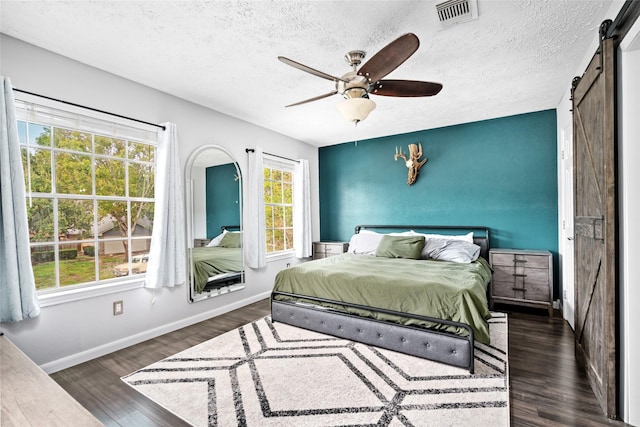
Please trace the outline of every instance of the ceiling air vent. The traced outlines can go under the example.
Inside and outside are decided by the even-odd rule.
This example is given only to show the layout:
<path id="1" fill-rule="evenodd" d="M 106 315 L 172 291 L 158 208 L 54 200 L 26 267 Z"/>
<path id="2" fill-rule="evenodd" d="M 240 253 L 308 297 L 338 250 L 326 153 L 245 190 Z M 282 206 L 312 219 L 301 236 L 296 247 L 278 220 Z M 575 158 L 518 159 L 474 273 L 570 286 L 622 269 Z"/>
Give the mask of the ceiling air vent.
<path id="1" fill-rule="evenodd" d="M 450 27 L 450 26 L 478 18 L 477 4 L 477 0 L 450 0 L 437 4 L 436 5 L 437 12 L 440 24 L 444 28 Z"/>

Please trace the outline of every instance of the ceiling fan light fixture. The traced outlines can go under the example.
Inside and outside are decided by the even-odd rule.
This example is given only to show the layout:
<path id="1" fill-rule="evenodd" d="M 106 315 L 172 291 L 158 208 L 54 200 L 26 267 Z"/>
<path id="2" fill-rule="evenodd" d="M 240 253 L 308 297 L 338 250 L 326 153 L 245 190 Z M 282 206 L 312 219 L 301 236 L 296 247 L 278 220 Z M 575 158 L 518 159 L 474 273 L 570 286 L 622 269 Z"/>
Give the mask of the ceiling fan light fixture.
<path id="1" fill-rule="evenodd" d="M 346 120 L 353 122 L 357 125 L 357 123 L 366 119 L 370 112 L 374 110 L 376 106 L 375 102 L 367 98 L 348 98 L 341 101 L 337 106 L 338 109 Z"/>

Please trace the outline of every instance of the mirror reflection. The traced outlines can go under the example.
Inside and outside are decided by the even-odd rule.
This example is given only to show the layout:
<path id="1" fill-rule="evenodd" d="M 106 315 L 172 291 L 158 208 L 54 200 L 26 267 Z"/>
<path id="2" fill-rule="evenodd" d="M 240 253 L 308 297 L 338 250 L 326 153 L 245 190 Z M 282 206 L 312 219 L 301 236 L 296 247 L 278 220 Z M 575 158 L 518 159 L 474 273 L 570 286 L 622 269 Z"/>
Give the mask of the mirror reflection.
<path id="1" fill-rule="evenodd" d="M 189 301 L 194 302 L 244 288 L 243 237 L 241 220 L 242 216 L 242 180 L 239 167 L 233 156 L 223 147 L 210 145 L 201 147 L 194 151 L 189 158 L 185 172 L 187 188 L 187 238 L 189 277 Z"/>

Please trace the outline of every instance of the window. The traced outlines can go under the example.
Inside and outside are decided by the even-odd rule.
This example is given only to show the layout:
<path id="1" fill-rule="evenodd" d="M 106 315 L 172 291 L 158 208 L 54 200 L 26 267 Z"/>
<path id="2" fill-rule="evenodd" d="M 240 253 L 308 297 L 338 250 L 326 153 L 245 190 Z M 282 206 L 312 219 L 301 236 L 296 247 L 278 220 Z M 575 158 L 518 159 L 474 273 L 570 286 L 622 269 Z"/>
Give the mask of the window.
<path id="1" fill-rule="evenodd" d="M 116 277 L 143 274 L 146 270 L 146 258 L 150 245 L 154 207 L 154 179 L 156 148 L 156 133 L 44 107 L 17 103 L 18 127 L 24 169 L 32 264 L 37 290 L 46 292 L 115 282 Z"/>
<path id="2" fill-rule="evenodd" d="M 293 215 L 294 206 L 293 203 L 293 185 L 294 165 L 279 161 L 274 161 L 265 157 L 264 166 L 264 194 L 266 233 L 266 254 L 272 254 L 287 251 L 291 251 L 294 249 L 293 240 L 293 230 L 294 226 Z"/>

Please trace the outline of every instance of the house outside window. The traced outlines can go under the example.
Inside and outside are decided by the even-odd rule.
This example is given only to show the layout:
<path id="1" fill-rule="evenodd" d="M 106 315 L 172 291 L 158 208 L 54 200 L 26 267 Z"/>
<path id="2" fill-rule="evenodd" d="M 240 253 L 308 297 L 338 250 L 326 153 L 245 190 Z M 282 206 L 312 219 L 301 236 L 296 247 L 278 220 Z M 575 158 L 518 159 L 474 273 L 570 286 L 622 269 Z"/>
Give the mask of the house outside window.
<path id="1" fill-rule="evenodd" d="M 266 255 L 294 251 L 293 239 L 294 227 L 293 213 L 294 209 L 293 198 L 293 187 L 294 165 L 284 161 L 276 161 L 265 157 L 264 164 L 264 195 L 266 234 Z"/>
<path id="2" fill-rule="evenodd" d="M 154 208 L 154 180 L 156 151 L 155 132 L 132 129 L 93 118 L 80 120 L 74 114 L 43 108 L 38 109 L 26 103 L 18 111 L 18 126 L 24 171 L 32 264 L 38 293 L 47 293 L 74 288 L 114 283 L 122 280 L 122 276 L 134 277 L 146 273 L 146 261 L 150 246 Z"/>

